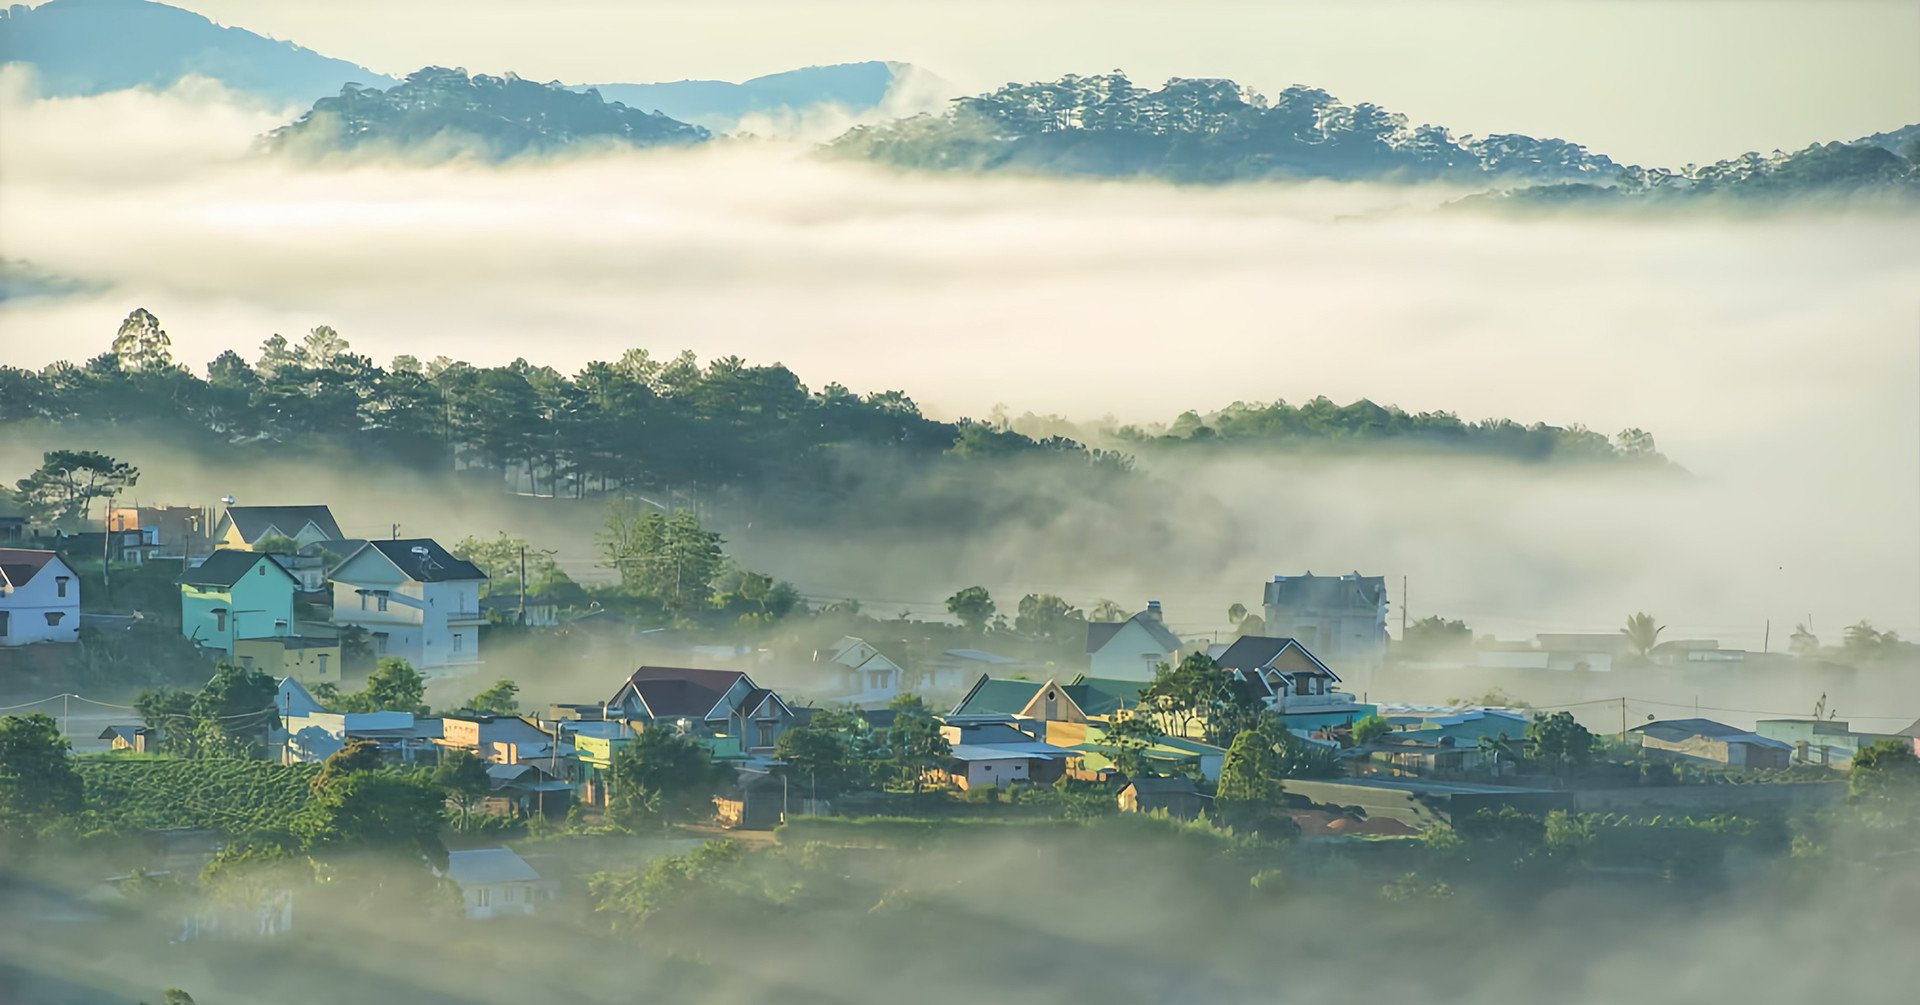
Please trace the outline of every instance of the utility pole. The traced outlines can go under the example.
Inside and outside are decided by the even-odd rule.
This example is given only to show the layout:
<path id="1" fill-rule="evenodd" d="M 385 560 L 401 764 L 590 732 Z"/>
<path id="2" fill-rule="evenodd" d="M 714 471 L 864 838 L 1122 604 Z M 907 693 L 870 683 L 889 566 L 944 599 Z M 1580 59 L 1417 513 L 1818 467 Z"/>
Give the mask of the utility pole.
<path id="1" fill-rule="evenodd" d="M 526 546 L 522 545 L 519 549 L 518 606 L 517 623 L 523 627 L 526 623 Z"/>
<path id="2" fill-rule="evenodd" d="M 1401 640 L 1405 642 L 1408 626 L 1408 608 L 1407 604 L 1408 596 L 1408 577 L 1403 574 L 1402 607 L 1402 633 Z"/>
<path id="3" fill-rule="evenodd" d="M 1626 741 L 1627 723 L 1627 697 L 1620 697 L 1620 741 L 1623 745 Z"/>
<path id="4" fill-rule="evenodd" d="M 397 540 L 400 527 L 400 523 L 391 523 L 390 539 Z"/>
<path id="5" fill-rule="evenodd" d="M 1763 654 L 1770 653 L 1770 617 L 1766 621 L 1763 638 Z"/>
<path id="6" fill-rule="evenodd" d="M 64 694 L 61 696 L 63 701 L 62 730 L 62 734 L 70 739 L 70 702 L 71 694 Z"/>

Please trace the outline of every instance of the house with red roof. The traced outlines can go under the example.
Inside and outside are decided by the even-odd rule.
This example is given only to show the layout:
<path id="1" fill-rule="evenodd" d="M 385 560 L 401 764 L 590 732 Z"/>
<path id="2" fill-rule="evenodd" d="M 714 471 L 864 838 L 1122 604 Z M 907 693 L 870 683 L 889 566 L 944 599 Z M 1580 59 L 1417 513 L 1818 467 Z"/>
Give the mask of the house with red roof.
<path id="1" fill-rule="evenodd" d="M 43 642 L 76 643 L 80 619 L 80 580 L 72 569 L 54 551 L 10 548 L 0 548 L 0 647 L 14 647 Z"/>
<path id="2" fill-rule="evenodd" d="M 608 719 L 622 719 L 641 728 L 664 726 L 700 738 L 728 738 L 736 741 L 741 755 L 770 755 L 780 734 L 797 723 L 793 710 L 774 691 L 759 686 L 744 671 L 645 666 L 635 670 L 606 703 Z"/>

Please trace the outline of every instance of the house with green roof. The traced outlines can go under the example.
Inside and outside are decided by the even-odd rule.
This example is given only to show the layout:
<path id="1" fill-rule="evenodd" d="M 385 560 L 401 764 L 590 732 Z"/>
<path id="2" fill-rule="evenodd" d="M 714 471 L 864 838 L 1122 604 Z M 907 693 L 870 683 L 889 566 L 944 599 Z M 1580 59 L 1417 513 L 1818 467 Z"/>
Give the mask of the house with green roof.
<path id="1" fill-rule="evenodd" d="M 987 716 L 1009 716 L 1043 722 L 1083 723 L 1106 718 L 1116 711 L 1132 708 L 1139 704 L 1145 682 L 1092 677 L 1081 673 L 1065 685 L 1051 679 L 1041 682 L 999 679 L 982 676 L 951 711 L 948 717 Z"/>
<path id="2" fill-rule="evenodd" d="M 271 555 L 223 548 L 209 555 L 199 566 L 188 570 L 176 581 L 181 591 L 181 633 L 200 647 L 232 654 L 236 640 L 291 635 L 294 623 L 294 595 L 299 583 Z"/>

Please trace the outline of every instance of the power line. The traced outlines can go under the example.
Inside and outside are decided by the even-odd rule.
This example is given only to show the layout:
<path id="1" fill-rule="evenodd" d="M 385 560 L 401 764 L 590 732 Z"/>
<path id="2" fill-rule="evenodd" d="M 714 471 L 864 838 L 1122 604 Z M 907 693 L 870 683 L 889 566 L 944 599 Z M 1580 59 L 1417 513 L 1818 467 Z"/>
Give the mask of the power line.
<path id="1" fill-rule="evenodd" d="M 1622 696 L 1574 702 L 1531 706 L 1540 709 L 1567 709 L 1589 705 L 1625 702 L 1675 708 L 1738 713 L 1743 714 L 1805 718 L 1804 713 L 1791 711 L 1746 709 L 1716 706 L 1685 702 L 1674 702 Z M 1847 716 L 1847 721 L 1864 720 L 1903 722 L 1909 719 L 1905 716 L 1875 715 Z"/>

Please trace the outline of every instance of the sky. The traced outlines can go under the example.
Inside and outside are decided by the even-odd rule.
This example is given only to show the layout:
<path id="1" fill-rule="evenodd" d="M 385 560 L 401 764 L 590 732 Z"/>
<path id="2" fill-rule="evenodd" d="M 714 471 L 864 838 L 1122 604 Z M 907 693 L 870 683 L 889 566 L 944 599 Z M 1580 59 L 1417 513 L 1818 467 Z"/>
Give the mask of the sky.
<path id="1" fill-rule="evenodd" d="M 972 92 L 1007 82 L 1120 69 L 1147 83 L 1175 75 L 1230 77 L 1270 93 L 1295 83 L 1324 87 L 1348 102 L 1368 101 L 1467 133 L 1518 132 L 1571 139 L 1625 161 L 1672 166 L 1864 135 L 1920 120 L 1920 3 L 1835 0 L 1793 3 L 1740 0 L 1348 0 L 1339 3 L 1292 0 L 1051 0 L 807 0 L 540 0 L 190 0 L 177 6 L 397 75 L 430 63 L 579 83 L 745 77 L 807 65 L 871 59 L 912 62 Z"/>

